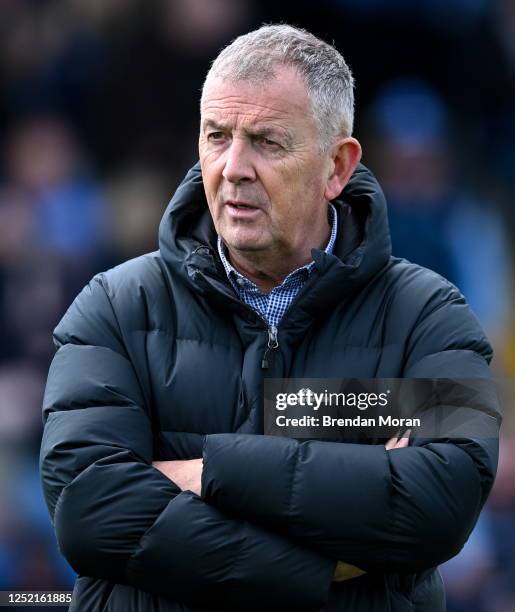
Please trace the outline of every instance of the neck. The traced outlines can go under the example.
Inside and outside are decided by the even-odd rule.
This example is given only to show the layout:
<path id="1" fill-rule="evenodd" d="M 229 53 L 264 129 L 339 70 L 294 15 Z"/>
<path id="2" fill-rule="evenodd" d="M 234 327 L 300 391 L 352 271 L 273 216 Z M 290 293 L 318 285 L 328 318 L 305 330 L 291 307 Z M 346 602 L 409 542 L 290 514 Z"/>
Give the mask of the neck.
<path id="1" fill-rule="evenodd" d="M 325 249 L 329 240 L 331 229 L 327 223 L 317 240 L 306 241 L 301 249 L 294 250 L 256 251 L 242 251 L 227 247 L 229 261 L 238 272 L 253 282 L 262 293 L 268 293 L 273 289 L 281 284 L 290 273 L 312 261 L 311 249 Z"/>

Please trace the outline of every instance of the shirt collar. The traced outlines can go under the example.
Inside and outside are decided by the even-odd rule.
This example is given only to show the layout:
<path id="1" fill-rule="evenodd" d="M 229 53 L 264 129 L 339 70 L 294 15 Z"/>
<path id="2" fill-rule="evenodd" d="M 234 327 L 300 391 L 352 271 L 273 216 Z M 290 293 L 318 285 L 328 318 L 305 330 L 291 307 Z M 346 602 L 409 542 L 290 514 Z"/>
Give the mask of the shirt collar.
<path id="1" fill-rule="evenodd" d="M 238 291 L 242 289 L 253 291 L 260 292 L 257 286 L 251 281 L 236 270 L 230 263 L 226 254 L 226 248 L 221 237 L 219 235 L 217 243 L 219 255 L 227 275 L 231 283 Z M 328 212 L 329 221 L 331 224 L 331 232 L 329 240 L 324 250 L 325 253 L 332 254 L 337 236 L 338 224 L 337 212 L 333 204 L 329 203 Z M 303 275 L 307 278 L 313 269 L 316 262 L 312 261 L 289 273 L 280 286 L 286 285 L 293 279 Z"/>

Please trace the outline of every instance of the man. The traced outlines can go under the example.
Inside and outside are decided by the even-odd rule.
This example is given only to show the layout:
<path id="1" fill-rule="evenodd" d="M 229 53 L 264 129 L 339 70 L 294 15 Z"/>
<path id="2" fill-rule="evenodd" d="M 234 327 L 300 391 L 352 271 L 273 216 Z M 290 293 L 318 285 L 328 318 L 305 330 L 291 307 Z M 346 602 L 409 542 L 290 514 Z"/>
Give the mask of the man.
<path id="1" fill-rule="evenodd" d="M 201 101 L 200 160 L 177 189 L 160 225 L 160 251 L 140 257 L 94 278 L 74 302 L 54 332 L 58 350 L 51 367 L 44 402 L 45 427 L 41 456 L 43 486 L 61 551 L 78 573 L 72 610 L 444 610 L 443 588 L 436 566 L 459 552 L 472 529 L 492 485 L 498 457 L 495 440 L 391 440 L 385 445 L 293 440 L 262 435 L 263 379 L 285 377 L 487 377 L 491 348 L 456 288 L 432 272 L 391 257 L 384 197 L 371 172 L 358 164 L 362 150 L 352 135 L 353 81 L 347 65 L 335 49 L 302 30 L 282 25 L 265 27 L 237 39 L 217 57 L 206 79 Z"/>

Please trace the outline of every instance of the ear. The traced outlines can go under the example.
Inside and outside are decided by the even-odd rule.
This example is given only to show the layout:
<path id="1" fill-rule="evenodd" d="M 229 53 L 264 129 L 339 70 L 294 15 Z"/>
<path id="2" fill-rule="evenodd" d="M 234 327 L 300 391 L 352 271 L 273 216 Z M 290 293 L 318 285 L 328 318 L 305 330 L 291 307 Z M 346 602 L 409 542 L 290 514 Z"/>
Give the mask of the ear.
<path id="1" fill-rule="evenodd" d="M 360 143 L 354 137 L 346 137 L 339 140 L 334 146 L 331 152 L 330 167 L 329 173 L 324 194 L 325 199 L 330 201 L 336 198 L 344 189 L 361 158 L 362 151 Z"/>

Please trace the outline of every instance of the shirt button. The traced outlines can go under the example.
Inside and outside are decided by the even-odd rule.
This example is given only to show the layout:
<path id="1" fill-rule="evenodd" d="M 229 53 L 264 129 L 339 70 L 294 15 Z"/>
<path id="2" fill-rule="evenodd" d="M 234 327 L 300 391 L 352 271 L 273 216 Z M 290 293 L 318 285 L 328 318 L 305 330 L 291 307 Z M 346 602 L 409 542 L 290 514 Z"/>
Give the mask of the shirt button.
<path id="1" fill-rule="evenodd" d="M 237 278 L 236 283 L 237 281 L 238 286 L 242 287 L 246 284 L 245 283 L 244 279 L 241 278 Z"/>

